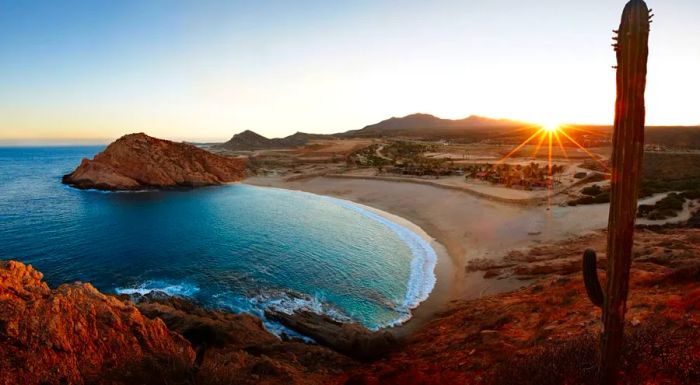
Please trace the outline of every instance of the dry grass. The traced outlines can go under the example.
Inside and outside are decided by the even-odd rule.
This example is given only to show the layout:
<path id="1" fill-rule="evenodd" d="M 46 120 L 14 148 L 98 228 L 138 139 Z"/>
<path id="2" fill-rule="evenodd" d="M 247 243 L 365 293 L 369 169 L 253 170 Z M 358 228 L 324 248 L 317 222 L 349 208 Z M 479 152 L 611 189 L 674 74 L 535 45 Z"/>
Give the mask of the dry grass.
<path id="1" fill-rule="evenodd" d="M 621 384 L 647 384 L 651 383 L 686 384 L 700 384 L 700 362 L 695 351 L 685 343 L 696 339 L 700 336 L 697 330 L 687 325 L 675 325 L 662 320 L 653 320 L 628 331 L 623 354 L 623 374 Z M 537 353 L 507 361 L 498 365 L 490 372 L 488 384 L 493 385 L 524 385 L 597 384 L 597 358 L 598 338 L 588 333 L 572 339 L 542 346 Z"/>

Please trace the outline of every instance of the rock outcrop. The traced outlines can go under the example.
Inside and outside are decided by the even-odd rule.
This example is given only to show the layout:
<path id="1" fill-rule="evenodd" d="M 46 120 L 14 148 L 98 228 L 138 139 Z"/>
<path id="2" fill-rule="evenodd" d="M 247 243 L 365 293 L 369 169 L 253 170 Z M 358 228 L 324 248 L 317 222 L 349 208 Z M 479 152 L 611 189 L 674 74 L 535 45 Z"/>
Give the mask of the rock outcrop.
<path id="1" fill-rule="evenodd" d="M 360 361 L 371 361 L 387 354 L 397 343 L 395 337 L 390 333 L 386 331 L 373 332 L 355 323 L 345 323 L 339 322 L 327 316 L 308 311 L 297 311 L 292 314 L 268 309 L 265 317 L 276 321 L 302 334 L 310 337 L 320 344 Z"/>
<path id="2" fill-rule="evenodd" d="M 190 366 L 196 357 L 189 343 L 181 336 L 170 331 L 160 319 L 148 319 L 133 305 L 102 294 L 89 284 L 65 284 L 51 290 L 42 280 L 42 274 L 31 267 L 18 262 L 0 262 L 0 384 L 52 384 L 121 383 L 116 377 L 122 378 L 127 372 L 143 366 L 145 362 L 169 362 L 171 367 L 179 366 L 184 367 Z"/>
<path id="3" fill-rule="evenodd" d="M 149 317 L 162 319 L 170 329 L 181 334 L 188 339 L 197 352 L 196 366 L 197 370 L 192 382 L 196 384 L 234 384 L 267 385 L 281 384 L 292 385 L 324 385 L 343 384 L 347 377 L 345 373 L 359 364 L 345 356 L 322 346 L 311 344 L 296 340 L 282 340 L 268 332 L 264 327 L 260 319 L 247 314 L 235 314 L 219 311 L 207 310 L 186 299 L 161 295 L 149 294 L 138 300 L 137 305 L 143 314 Z"/>
<path id="4" fill-rule="evenodd" d="M 96 155 L 92 160 L 84 159 L 75 171 L 63 177 L 63 183 L 84 189 L 117 190 L 135 190 L 147 188 L 164 188 L 193 187 L 215 185 L 238 181 L 246 176 L 246 159 L 217 155 L 191 145 L 154 138 L 142 133 L 125 135 L 112 143 L 102 152 Z"/>
<path id="5" fill-rule="evenodd" d="M 42 280 L 42 274 L 31 267 L 15 261 L 0 261 L 0 385 L 107 384 L 113 385 L 144 384 L 227 384 L 341 385 L 347 380 L 346 372 L 358 366 L 356 361 L 320 345 L 309 344 L 299 340 L 282 340 L 267 331 L 260 320 L 250 315 L 208 310 L 187 299 L 153 293 L 139 298 L 136 305 L 129 296 L 111 296 L 102 294 L 89 284 L 65 284 L 51 290 Z"/>

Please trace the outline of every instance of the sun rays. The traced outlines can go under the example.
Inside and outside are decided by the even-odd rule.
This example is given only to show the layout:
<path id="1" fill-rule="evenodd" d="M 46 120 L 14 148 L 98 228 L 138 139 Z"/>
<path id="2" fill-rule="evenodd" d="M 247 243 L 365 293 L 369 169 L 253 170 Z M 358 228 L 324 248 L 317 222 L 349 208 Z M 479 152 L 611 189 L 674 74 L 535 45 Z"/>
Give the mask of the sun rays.
<path id="1" fill-rule="evenodd" d="M 571 135 L 566 131 L 573 131 L 595 136 L 602 136 L 606 134 L 602 133 L 562 124 L 550 122 L 548 123 L 528 126 L 518 130 L 519 131 L 535 130 L 535 132 L 500 159 L 497 163 L 501 164 L 518 153 L 527 145 L 534 145 L 534 150 L 529 154 L 532 159 L 536 159 L 545 146 L 547 160 L 548 174 L 550 181 L 548 189 L 551 189 L 553 185 L 553 169 L 554 149 L 558 148 L 565 159 L 569 161 L 569 153 L 566 149 L 567 145 L 572 145 L 579 149 L 592 159 L 601 165 L 605 170 L 609 170 L 608 166 L 601 162 L 600 157 L 591 152 Z"/>
<path id="2" fill-rule="evenodd" d="M 602 136 L 606 134 L 562 124 L 554 123 L 545 123 L 547 124 L 534 125 L 523 128 L 522 130 L 536 129 L 534 133 L 499 160 L 501 164 L 516 154 L 528 144 L 536 146 L 530 155 L 531 158 L 536 159 L 546 142 L 547 157 L 550 169 L 554 155 L 553 152 L 555 147 L 560 150 L 565 159 L 569 160 L 569 157 L 564 140 L 566 140 L 585 153 L 594 160 L 600 162 L 607 170 L 607 166 L 601 163 L 599 157 L 592 153 L 569 134 L 567 131 L 575 131 L 597 136 Z"/>

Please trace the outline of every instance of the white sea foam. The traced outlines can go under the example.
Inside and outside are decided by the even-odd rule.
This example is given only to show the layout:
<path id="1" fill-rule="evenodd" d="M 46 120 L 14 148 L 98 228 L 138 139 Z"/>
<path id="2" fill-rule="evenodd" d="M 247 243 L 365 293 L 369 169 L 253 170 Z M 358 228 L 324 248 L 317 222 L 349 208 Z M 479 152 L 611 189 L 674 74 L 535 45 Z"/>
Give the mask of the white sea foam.
<path id="1" fill-rule="evenodd" d="M 437 261 L 437 255 L 429 241 L 407 227 L 401 225 L 375 212 L 371 209 L 349 201 L 326 196 L 303 192 L 299 192 L 352 211 L 364 217 L 382 224 L 395 233 L 408 247 L 412 255 L 407 289 L 402 302 L 392 310 L 401 315 L 390 322 L 371 328 L 376 329 L 398 325 L 411 318 L 411 311 L 428 298 L 436 283 L 435 268 Z M 289 314 L 297 311 L 304 310 L 326 315 L 340 322 L 352 322 L 352 318 L 347 315 L 341 310 L 330 305 L 320 296 L 315 296 L 281 290 L 267 290 L 252 296 L 244 297 L 231 293 L 232 297 L 225 293 L 214 295 L 215 302 L 218 306 L 232 311 L 249 313 L 260 317 L 268 330 L 279 336 L 285 334 L 300 338 L 308 339 L 277 323 L 265 319 L 264 311 L 269 308 Z M 185 283 L 174 284 L 161 281 L 147 281 L 137 286 L 125 288 L 116 288 L 118 294 L 145 294 L 155 291 L 160 291 L 172 296 L 190 297 L 200 290 L 197 286 Z"/>
<path id="2" fill-rule="evenodd" d="M 436 283 L 435 268 L 437 261 L 437 254 L 428 241 L 412 230 L 393 221 L 377 213 L 368 207 L 346 200 L 307 192 L 297 191 L 295 192 L 320 199 L 355 212 L 367 218 L 382 224 L 394 232 L 409 248 L 413 256 L 410 267 L 409 279 L 407 283 L 407 289 L 403 303 L 393 310 L 403 314 L 391 322 L 372 329 L 399 325 L 411 318 L 411 310 L 416 308 L 419 304 L 427 299 L 434 288 Z M 265 187 L 271 189 L 290 191 L 285 189 Z"/>
<path id="3" fill-rule="evenodd" d="M 311 342 L 316 342 L 309 338 L 276 322 L 269 320 L 265 317 L 265 310 L 269 309 L 288 314 L 300 311 L 308 311 L 326 315 L 339 322 L 352 322 L 352 318 L 346 315 L 339 309 L 332 307 L 321 296 L 313 296 L 289 290 L 263 290 L 259 294 L 249 297 L 244 297 L 231 293 L 223 293 L 215 295 L 217 305 L 222 308 L 228 309 L 237 313 L 246 313 L 254 315 L 261 319 L 266 329 L 279 337 L 285 335 Z"/>
<path id="4" fill-rule="evenodd" d="M 411 263 L 409 280 L 407 284 L 407 291 L 402 304 L 397 310 L 408 315 L 398 320 L 393 324 L 400 324 L 410 318 L 410 309 L 413 309 L 426 299 L 432 291 L 436 283 L 436 277 L 434 271 L 437 261 L 437 254 L 428 241 L 408 228 L 403 226 L 361 206 L 352 202 L 331 197 L 321 196 L 320 197 L 340 206 L 358 213 L 367 218 L 378 222 L 384 225 L 395 233 L 410 249 L 413 257 Z"/>
<path id="5" fill-rule="evenodd" d="M 119 294 L 131 295 L 136 294 L 144 295 L 153 292 L 162 292 L 170 296 L 190 297 L 199 291 L 199 287 L 188 283 L 176 283 L 174 284 L 162 281 L 154 280 L 150 280 L 133 287 L 117 288 L 114 290 Z"/>

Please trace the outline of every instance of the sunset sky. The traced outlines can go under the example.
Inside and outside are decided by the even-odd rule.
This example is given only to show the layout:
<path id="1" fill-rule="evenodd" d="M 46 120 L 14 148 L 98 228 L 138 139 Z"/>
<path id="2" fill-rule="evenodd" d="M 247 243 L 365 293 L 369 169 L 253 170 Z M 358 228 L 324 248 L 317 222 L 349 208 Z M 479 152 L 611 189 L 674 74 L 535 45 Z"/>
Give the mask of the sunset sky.
<path id="1" fill-rule="evenodd" d="M 444 118 L 462 118 L 472 114 L 529 121 L 610 124 L 613 116 L 615 60 L 610 31 L 618 26 L 624 0 L 564 1 L 560 0 L 358 1 L 28 1 L 0 0 L 0 143 L 67 143 L 106 142 L 126 133 L 143 131 L 155 136 L 179 140 L 221 141 L 247 128 L 268 136 L 285 136 L 297 131 L 328 133 L 356 129 L 389 117 L 424 111 Z M 647 96 L 649 125 L 699 125 L 698 91 L 700 87 L 700 0 L 648 0 L 656 15 L 652 28 Z"/>

